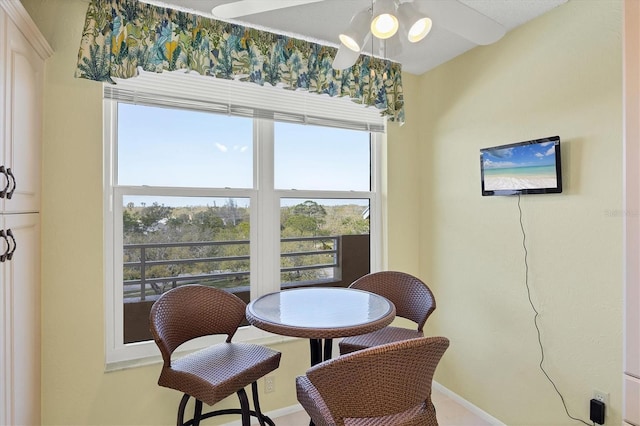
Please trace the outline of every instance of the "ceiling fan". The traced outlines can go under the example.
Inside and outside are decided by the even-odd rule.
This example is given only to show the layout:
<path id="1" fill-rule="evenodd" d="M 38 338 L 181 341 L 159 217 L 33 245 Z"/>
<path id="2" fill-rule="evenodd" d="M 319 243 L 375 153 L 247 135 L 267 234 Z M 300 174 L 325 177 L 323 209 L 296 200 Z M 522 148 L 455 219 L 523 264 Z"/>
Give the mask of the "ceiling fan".
<path id="1" fill-rule="evenodd" d="M 212 13 L 217 17 L 223 19 L 232 19 L 253 14 L 266 12 L 274 10 L 292 7 L 319 2 L 325 0 L 288 0 L 284 2 L 277 2 L 261 0 L 238 0 L 216 6 L 212 9 Z"/>
<path id="2" fill-rule="evenodd" d="M 333 64 L 336 69 L 348 68 L 354 64 L 369 37 L 375 37 L 385 41 L 386 48 L 397 52 L 402 50 L 402 45 L 406 43 L 416 43 L 423 39 L 429 32 L 433 23 L 478 45 L 487 45 L 497 41 L 507 32 L 503 26 L 472 8 L 456 0 L 372 0 L 369 6 L 355 14 L 351 19 L 350 25 L 339 34 L 341 43 Z M 295 0 L 277 1 L 255 0 L 236 0 L 216 6 L 212 10 L 213 15 L 221 19 L 236 19 L 251 15 L 325 1 L 327 0 Z M 388 25 L 391 27 L 377 31 L 373 25 L 382 17 L 382 25 Z M 393 36 L 402 32 L 403 36 Z M 417 27 L 416 33 L 410 32 Z"/>

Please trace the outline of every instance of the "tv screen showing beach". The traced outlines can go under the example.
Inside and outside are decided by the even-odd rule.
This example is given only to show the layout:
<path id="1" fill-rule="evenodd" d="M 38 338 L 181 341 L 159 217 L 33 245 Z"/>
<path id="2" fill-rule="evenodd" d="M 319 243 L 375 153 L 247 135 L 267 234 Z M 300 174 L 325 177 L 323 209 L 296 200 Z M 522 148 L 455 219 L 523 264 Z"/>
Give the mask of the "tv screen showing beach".
<path id="1" fill-rule="evenodd" d="M 561 192 L 560 158 L 559 137 L 542 139 L 481 149 L 481 166 L 483 185 L 483 195 L 507 195 L 535 193 Z"/>

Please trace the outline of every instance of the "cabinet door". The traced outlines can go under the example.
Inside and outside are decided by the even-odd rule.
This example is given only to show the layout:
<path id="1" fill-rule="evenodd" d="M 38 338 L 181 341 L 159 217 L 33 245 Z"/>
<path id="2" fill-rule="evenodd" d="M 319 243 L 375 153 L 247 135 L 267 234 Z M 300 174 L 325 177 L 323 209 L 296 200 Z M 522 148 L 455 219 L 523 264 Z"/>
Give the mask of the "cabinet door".
<path id="1" fill-rule="evenodd" d="M 14 214 L 12 215 L 0 215 L 0 223 L 4 231 L 10 230 L 14 238 L 8 238 L 11 250 L 15 249 L 11 258 L 0 263 L 2 293 L 4 302 L 1 307 L 4 338 L 0 344 L 3 351 L 4 367 L 2 382 L 5 406 L 3 411 L 4 419 L 0 415 L 0 420 L 9 425 L 36 425 L 41 423 L 40 408 L 41 404 L 40 395 L 40 366 L 41 362 L 40 339 L 40 249 L 39 214 Z M 0 246 L 4 254 L 7 243 L 3 237 Z"/>
<path id="2" fill-rule="evenodd" d="M 8 189 L 11 193 L 11 199 L 3 198 L 5 212 L 39 212 L 39 204 L 41 179 L 42 97 L 44 63 L 27 39 L 11 20 L 5 19 L 6 50 L 4 57 L 5 86 L 4 91 L 4 168 L 10 170 L 9 185 Z M 5 178 L 1 177 L 0 184 L 4 183 Z"/>
<path id="3" fill-rule="evenodd" d="M 624 371 L 636 377 L 640 377 L 640 284 L 631 285 L 629 282 L 626 289 L 625 330 L 625 346 L 626 352 L 624 358 Z"/>
<path id="4" fill-rule="evenodd" d="M 0 166 L 4 166 L 5 163 L 4 142 L 6 136 L 5 125 L 6 117 L 4 112 L 6 102 L 4 82 L 5 82 L 5 67 L 4 58 L 6 57 L 5 52 L 5 45 L 7 27 L 8 17 L 2 8 L 0 8 Z M 4 174 L 0 174 L 0 191 L 7 187 L 8 182 L 7 178 Z M 4 199 L 0 197 L 0 211 L 2 211 L 4 207 Z"/>
<path id="5" fill-rule="evenodd" d="M 625 421 L 636 426 L 640 424 L 640 379 L 629 376 L 625 376 L 624 380 L 625 382 L 624 388 L 625 390 L 625 401 L 623 417 Z"/>

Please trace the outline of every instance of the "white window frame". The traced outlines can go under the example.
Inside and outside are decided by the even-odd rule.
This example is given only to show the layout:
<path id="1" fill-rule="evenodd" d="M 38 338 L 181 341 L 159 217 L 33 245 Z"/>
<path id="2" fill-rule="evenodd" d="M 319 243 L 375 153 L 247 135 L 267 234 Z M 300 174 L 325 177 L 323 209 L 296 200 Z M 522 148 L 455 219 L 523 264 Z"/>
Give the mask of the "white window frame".
<path id="1" fill-rule="evenodd" d="M 105 98 L 103 110 L 104 168 L 103 192 L 104 196 L 104 220 L 105 322 L 106 370 L 113 370 L 156 362 L 160 359 L 159 352 L 153 341 L 124 344 L 123 340 L 122 213 L 122 196 L 127 195 L 173 195 L 177 196 L 238 197 L 250 199 L 251 230 L 250 241 L 250 294 L 251 300 L 268 293 L 280 290 L 280 199 L 285 198 L 345 198 L 345 191 L 276 190 L 273 186 L 274 178 L 274 119 L 254 118 L 253 132 L 254 156 L 253 173 L 254 179 L 253 188 L 247 189 L 174 188 L 117 186 L 117 110 L 118 100 Z M 381 150 L 386 144 L 386 134 L 382 132 L 371 132 L 371 191 L 348 191 L 348 199 L 370 198 L 371 219 L 370 224 L 370 257 L 371 271 L 379 270 L 382 263 L 382 249 Z M 241 327 L 234 337 L 235 341 L 270 343 L 292 339 L 284 336 L 276 336 L 253 327 Z M 306 96 L 319 99 L 322 110 L 340 111 L 340 101 L 344 105 L 345 100 L 306 94 Z M 184 350 L 194 350 L 225 339 L 218 336 L 185 345 Z M 239 86 L 234 94 L 234 101 L 246 102 L 242 89 L 253 89 L 250 84 L 233 82 Z M 149 77 L 158 89 L 169 87 L 162 77 L 165 73 Z M 299 99 L 300 93 L 268 88 L 293 95 L 292 103 Z M 118 82 L 135 89 L 137 80 Z M 386 121 L 380 118 L 382 128 L 386 130 Z M 337 111 L 338 118 L 346 116 Z M 204 77 L 210 85 L 210 77 Z M 332 122 L 330 117 L 325 123 Z M 339 123 L 338 127 L 346 127 Z"/>

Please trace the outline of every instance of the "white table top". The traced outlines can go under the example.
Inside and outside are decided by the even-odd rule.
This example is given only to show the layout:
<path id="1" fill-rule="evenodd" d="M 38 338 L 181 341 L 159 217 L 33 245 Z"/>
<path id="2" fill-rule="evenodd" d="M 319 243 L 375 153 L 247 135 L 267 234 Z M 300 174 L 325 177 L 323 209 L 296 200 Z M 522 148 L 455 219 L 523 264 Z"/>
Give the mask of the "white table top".
<path id="1" fill-rule="evenodd" d="M 262 329 L 278 334 L 297 337 L 305 337 L 314 339 L 343 337 L 368 333 L 384 327 L 393 321 L 395 314 L 395 306 L 384 297 L 360 290 L 338 287 L 309 287 L 281 291 L 265 295 L 247 305 L 247 318 L 250 323 Z"/>

